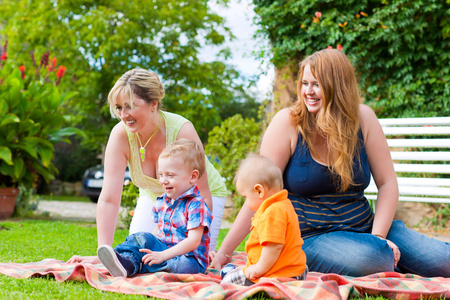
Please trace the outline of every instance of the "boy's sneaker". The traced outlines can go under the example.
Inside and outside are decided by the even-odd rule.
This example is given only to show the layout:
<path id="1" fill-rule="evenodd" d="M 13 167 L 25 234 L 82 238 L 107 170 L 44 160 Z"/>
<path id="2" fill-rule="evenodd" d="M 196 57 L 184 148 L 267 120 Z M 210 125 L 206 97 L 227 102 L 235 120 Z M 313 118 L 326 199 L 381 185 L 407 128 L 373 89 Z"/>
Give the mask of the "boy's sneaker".
<path id="1" fill-rule="evenodd" d="M 220 272 L 221 278 L 223 279 L 228 273 L 236 268 L 235 264 L 229 263 L 223 267 Z"/>
<path id="2" fill-rule="evenodd" d="M 134 270 L 134 266 L 131 260 L 123 257 L 118 253 L 109 245 L 102 245 L 97 249 L 97 253 L 98 257 L 103 264 L 107 269 L 113 277 L 130 277 Z"/>

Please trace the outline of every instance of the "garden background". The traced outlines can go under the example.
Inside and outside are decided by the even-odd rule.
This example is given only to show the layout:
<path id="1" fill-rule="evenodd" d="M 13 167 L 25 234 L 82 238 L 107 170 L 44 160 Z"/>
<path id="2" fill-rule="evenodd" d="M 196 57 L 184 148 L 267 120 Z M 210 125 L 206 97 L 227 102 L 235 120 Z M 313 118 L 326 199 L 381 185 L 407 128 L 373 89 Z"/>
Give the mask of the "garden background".
<path id="1" fill-rule="evenodd" d="M 0 6 L 1 76 L 0 92 L 7 96 L 0 97 L 0 175 L 15 172 L 28 181 L 21 190 L 21 209 L 16 209 L 16 216 L 31 216 L 33 198 L 49 193 L 50 184 L 55 180 L 72 183 L 79 181 L 85 169 L 100 162 L 111 129 L 117 121 L 110 116 L 106 101 L 107 94 L 114 83 L 124 72 L 135 67 L 150 69 L 161 76 L 166 92 L 163 108 L 192 120 L 205 146 L 206 152 L 226 180 L 230 192 L 229 203 L 234 214 L 243 202 L 236 194 L 232 181 L 239 161 L 249 152 L 257 152 L 261 135 L 275 112 L 292 104 L 296 99 L 297 64 L 305 55 L 330 47 L 343 50 L 355 65 L 360 83 L 362 101 L 373 108 L 378 117 L 397 117 L 450 116 L 450 0 L 333 0 L 288 1 L 276 0 L 253 0 L 251 6 L 255 12 L 254 23 L 258 29 L 256 35 L 269 41 L 268 45 L 254 50 L 253 56 L 273 64 L 275 71 L 273 90 L 264 100 L 257 99 L 253 88 L 258 78 L 243 76 L 231 62 L 231 49 L 224 46 L 235 36 L 218 12 L 205 0 L 177 1 L 173 0 L 111 1 L 2 0 Z M 17 128 L 25 129 L 27 112 L 20 105 L 17 119 L 10 116 L 15 97 L 26 99 L 37 81 L 51 91 L 42 90 L 30 111 L 41 109 L 50 113 L 32 116 L 42 124 L 58 121 L 58 132 L 50 130 L 52 125 L 41 126 L 39 141 L 32 137 L 38 130 L 27 131 L 27 141 L 36 141 L 36 151 L 24 149 L 26 140 L 15 134 Z M 450 209 L 448 205 L 433 206 L 424 204 L 419 210 L 428 212 L 421 224 L 430 229 L 442 230 L 448 228 Z M 5 149 L 21 149 L 33 157 L 32 163 L 9 164 L 14 151 Z M 203 48 L 212 46 L 218 49 L 216 59 L 203 61 L 200 54 Z M 213 5 L 226 6 L 230 2 L 226 0 L 216 0 Z M 133 201 L 133 189 L 129 188 L 124 195 Z M 6 177 L 0 177 L 0 188 L 6 185 Z M 42 67 L 42 57 L 47 53 L 47 60 Z M 16 166 L 13 171 L 3 171 L 12 165 Z"/>

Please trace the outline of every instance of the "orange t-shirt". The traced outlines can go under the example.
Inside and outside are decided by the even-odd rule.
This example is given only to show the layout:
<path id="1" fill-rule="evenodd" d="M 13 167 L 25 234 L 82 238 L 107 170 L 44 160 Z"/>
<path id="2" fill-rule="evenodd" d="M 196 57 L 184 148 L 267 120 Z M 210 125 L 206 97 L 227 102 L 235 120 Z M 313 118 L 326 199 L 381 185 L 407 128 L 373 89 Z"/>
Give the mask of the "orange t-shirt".
<path id="1" fill-rule="evenodd" d="M 298 217 L 291 202 L 287 197 L 288 192 L 283 190 L 264 200 L 252 219 L 251 234 L 245 245 L 245 250 L 247 254 L 247 263 L 245 268 L 258 262 L 264 245 L 269 242 L 282 244 L 284 245 L 278 259 L 269 271 L 261 277 L 293 277 L 301 275 L 304 271 L 306 266 L 306 255 L 302 249 L 303 241 L 299 226 Z M 259 279 L 254 281 L 259 282 Z"/>

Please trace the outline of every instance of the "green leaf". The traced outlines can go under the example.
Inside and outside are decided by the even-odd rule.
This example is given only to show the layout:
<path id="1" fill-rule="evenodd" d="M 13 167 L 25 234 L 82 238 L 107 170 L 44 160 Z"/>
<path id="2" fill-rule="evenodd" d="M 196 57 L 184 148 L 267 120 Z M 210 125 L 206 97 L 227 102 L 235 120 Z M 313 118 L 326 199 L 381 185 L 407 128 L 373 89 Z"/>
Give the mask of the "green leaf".
<path id="1" fill-rule="evenodd" d="M 64 103 L 70 100 L 74 97 L 80 94 L 78 93 L 80 92 L 72 91 L 71 92 L 67 92 L 62 94 L 61 97 L 61 103 Z"/>
<path id="2" fill-rule="evenodd" d="M 24 162 L 22 158 L 14 158 L 14 162 L 13 171 L 14 177 L 17 179 L 19 179 L 24 171 L 25 166 Z"/>
<path id="3" fill-rule="evenodd" d="M 16 148 L 21 149 L 21 150 L 26 152 L 31 156 L 37 159 L 38 158 L 37 153 L 34 147 L 36 146 L 32 145 L 34 146 L 28 145 L 17 145 Z"/>
<path id="4" fill-rule="evenodd" d="M 20 120 L 16 115 L 10 114 L 6 116 L 1 120 L 0 127 L 8 124 L 15 123 L 19 123 L 20 121 Z"/>
<path id="5" fill-rule="evenodd" d="M 60 105 L 62 104 L 62 100 L 63 100 L 59 93 L 58 89 L 55 87 L 53 90 L 53 92 L 50 99 L 51 99 L 51 110 L 52 112 L 57 110 Z"/>
<path id="6" fill-rule="evenodd" d="M 43 166 L 45 167 L 49 167 L 50 164 L 53 157 L 53 149 L 52 149 L 40 147 L 37 150 L 41 158 Z"/>
<path id="7" fill-rule="evenodd" d="M 11 165 L 13 164 L 12 160 L 12 156 L 11 152 L 9 148 L 4 146 L 0 146 L 0 159 L 4 160 L 7 164 Z"/>
<path id="8" fill-rule="evenodd" d="M 85 132 L 77 128 L 71 127 L 66 127 L 68 128 L 64 128 L 57 130 L 51 130 L 49 131 L 49 135 L 53 141 L 57 141 L 63 137 L 71 136 L 72 135 L 76 135 L 84 137 L 86 136 Z"/>

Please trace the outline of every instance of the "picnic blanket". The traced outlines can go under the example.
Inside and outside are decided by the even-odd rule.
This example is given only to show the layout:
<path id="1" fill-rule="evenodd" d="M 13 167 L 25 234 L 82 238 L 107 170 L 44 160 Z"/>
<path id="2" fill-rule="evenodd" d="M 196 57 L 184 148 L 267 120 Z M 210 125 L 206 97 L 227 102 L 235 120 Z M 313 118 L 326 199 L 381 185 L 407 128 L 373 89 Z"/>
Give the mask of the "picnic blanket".
<path id="1" fill-rule="evenodd" d="M 71 280 L 86 281 L 93 287 L 101 290 L 127 294 L 140 294 L 165 299 L 240 299 L 249 297 L 263 291 L 270 297 L 274 299 L 347 299 L 351 296 L 355 297 L 369 295 L 379 295 L 387 298 L 400 299 L 443 299 L 450 298 L 450 278 L 437 277 L 433 278 L 424 278 L 416 275 L 391 272 L 379 273 L 362 277 L 353 277 L 334 274 L 325 274 L 314 272 L 309 273 L 306 281 L 298 281 L 291 279 L 274 279 L 262 278 L 258 284 L 247 287 L 230 284 L 220 284 L 221 279 L 217 270 L 207 269 L 206 274 L 173 274 L 162 272 L 151 274 L 141 274 L 128 278 L 112 277 L 102 264 L 69 264 L 59 260 L 51 259 L 45 259 L 39 262 L 25 263 L 0 263 L 0 273 L 16 278 L 27 278 L 50 275 L 60 282 Z M 246 260 L 245 252 L 234 252 L 232 263 L 239 265 L 244 265 Z"/>

